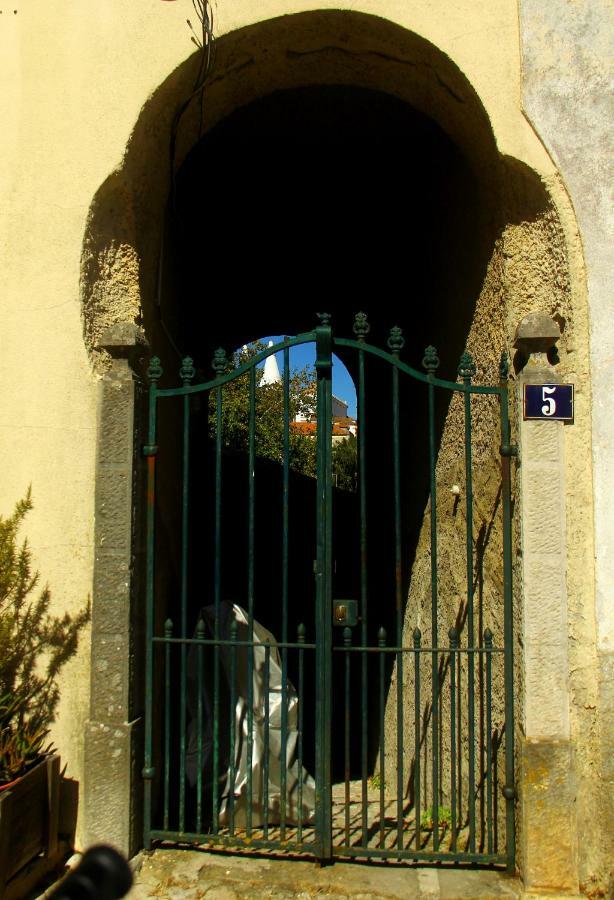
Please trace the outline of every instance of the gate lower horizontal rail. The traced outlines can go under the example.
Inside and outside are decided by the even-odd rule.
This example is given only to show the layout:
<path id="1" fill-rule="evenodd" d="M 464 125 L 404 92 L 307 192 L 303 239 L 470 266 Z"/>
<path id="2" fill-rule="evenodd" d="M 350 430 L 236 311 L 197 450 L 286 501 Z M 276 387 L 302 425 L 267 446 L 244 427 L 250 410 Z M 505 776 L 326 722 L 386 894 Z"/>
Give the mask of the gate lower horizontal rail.
<path id="1" fill-rule="evenodd" d="M 285 854 L 290 851 L 313 857 L 317 856 L 316 843 L 300 842 L 288 840 L 276 842 L 255 838 L 241 837 L 237 835 L 210 834 L 187 832 L 152 830 L 151 835 L 152 840 L 191 844 L 200 846 L 219 847 L 226 849 L 252 849 L 273 852 L 277 849 Z M 350 847 L 341 846 L 335 848 L 341 855 L 356 858 L 401 859 L 405 861 L 456 863 L 496 865 L 505 865 L 507 857 L 502 854 L 487 854 L 459 852 L 452 854 L 444 852 L 384 850 L 374 848 Z"/>
<path id="2" fill-rule="evenodd" d="M 387 647 L 351 645 L 333 647 L 333 652 L 346 653 L 366 652 L 371 653 L 401 653 L 421 654 L 425 653 L 460 654 L 476 654 L 505 653 L 504 648 L 479 646 L 473 647 L 435 647 L 423 646 L 419 647 L 407 646 L 385 646 Z M 160 636 L 154 636 L 153 643 L 213 646 L 246 647 L 265 647 L 266 643 L 258 641 L 226 640 L 191 638 L 171 638 Z M 316 644 L 310 643 L 275 642 L 279 649 L 316 649 Z"/>
<path id="3" fill-rule="evenodd" d="M 266 642 L 259 641 L 239 640 L 233 640 L 197 638 L 183 638 L 179 637 L 175 638 L 156 636 L 153 639 L 154 643 L 167 644 L 173 644 L 196 645 L 219 647 L 223 646 L 234 647 L 267 647 Z M 295 643 L 276 641 L 276 646 L 281 649 L 294 649 L 303 650 L 316 648 L 315 643 Z"/>
<path id="4" fill-rule="evenodd" d="M 169 841 L 180 843 L 188 843 L 198 845 L 216 845 L 231 849 L 252 849 L 272 851 L 278 850 L 282 852 L 293 851 L 314 856 L 316 855 L 316 846 L 315 839 L 311 842 L 291 840 L 278 840 L 262 839 L 245 836 L 214 833 L 201 833 L 155 830 L 151 830 L 152 840 Z"/>
<path id="5" fill-rule="evenodd" d="M 507 856 L 500 854 L 482 854 L 478 853 L 413 851 L 391 849 L 389 850 L 373 848 L 351 847 L 342 846 L 334 848 L 338 856 L 350 856 L 356 858 L 364 858 L 397 859 L 421 861 L 458 862 L 488 864 L 505 864 Z"/>

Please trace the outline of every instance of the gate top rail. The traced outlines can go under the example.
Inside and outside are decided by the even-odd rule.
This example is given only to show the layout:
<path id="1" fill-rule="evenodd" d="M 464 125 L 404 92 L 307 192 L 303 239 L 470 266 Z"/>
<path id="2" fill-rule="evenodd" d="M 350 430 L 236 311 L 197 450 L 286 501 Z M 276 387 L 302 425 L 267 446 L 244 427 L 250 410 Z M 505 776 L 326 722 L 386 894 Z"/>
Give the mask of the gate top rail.
<path id="1" fill-rule="evenodd" d="M 299 334 L 295 337 L 287 339 L 272 346 L 268 347 L 225 375 L 219 376 L 202 383 L 185 385 L 174 388 L 157 389 L 157 397 L 169 397 L 180 396 L 198 393 L 220 387 L 238 378 L 249 371 L 270 356 L 282 350 L 307 343 L 314 343 L 316 339 L 316 331 Z"/>
<path id="2" fill-rule="evenodd" d="M 476 385 L 468 379 L 453 381 L 437 377 L 433 372 L 423 373 L 401 360 L 398 353 L 391 352 L 361 340 L 333 336 L 332 340 L 333 346 L 349 348 L 370 354 L 381 359 L 410 377 L 425 384 L 463 394 L 502 395 L 507 389 L 507 384 Z M 188 383 L 172 388 L 156 388 L 156 396 L 160 398 L 183 396 L 204 392 L 221 387 L 244 375 L 271 356 L 283 350 L 309 343 L 316 343 L 318 333 L 314 330 L 289 338 L 265 349 L 231 371 L 223 375 L 218 375 L 207 381 L 195 384 Z"/>
<path id="3" fill-rule="evenodd" d="M 434 375 L 425 374 L 405 363 L 397 356 L 385 350 L 358 340 L 334 337 L 332 341 L 334 345 L 365 351 L 382 359 L 397 367 L 401 371 L 415 379 L 427 384 L 431 384 L 435 386 L 462 393 L 489 394 L 501 394 L 504 389 L 499 385 L 475 385 L 471 383 L 455 382 L 439 378 Z"/>

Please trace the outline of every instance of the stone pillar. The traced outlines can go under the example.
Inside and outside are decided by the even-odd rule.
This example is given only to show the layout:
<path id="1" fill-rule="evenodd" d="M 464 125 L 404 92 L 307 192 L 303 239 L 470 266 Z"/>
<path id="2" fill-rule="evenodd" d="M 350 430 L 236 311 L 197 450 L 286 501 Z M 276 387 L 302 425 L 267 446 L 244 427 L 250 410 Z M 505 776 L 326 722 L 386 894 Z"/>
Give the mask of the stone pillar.
<path id="1" fill-rule="evenodd" d="M 111 368 L 99 383 L 98 434 L 95 502 L 95 554 L 92 623 L 90 717 L 86 725 L 85 746 L 85 845 L 103 841 L 111 843 L 129 856 L 138 849 L 141 836 L 140 770 L 142 733 L 138 675 L 134 667 L 142 657 L 138 647 L 140 631 L 135 560 L 138 544 L 136 511 L 138 460 L 137 402 L 140 382 L 135 372 L 138 357 L 145 355 L 147 346 L 143 333 L 133 324 L 121 323 L 105 330 L 99 346 L 107 350 L 112 357 Z"/>
<path id="2" fill-rule="evenodd" d="M 524 882 L 528 891 L 550 890 L 565 893 L 578 894 L 577 832 L 575 810 L 576 786 L 574 770 L 574 748 L 570 739 L 568 637 L 566 574 L 567 569 L 563 423 L 555 421 L 522 421 L 523 386 L 527 383 L 538 384 L 555 383 L 560 380 L 548 357 L 560 336 L 558 326 L 546 314 L 534 313 L 523 318 L 517 327 L 516 341 L 524 366 L 519 376 L 520 473 L 522 508 L 521 520 L 524 672 L 523 738 L 520 744 L 520 855 Z"/>

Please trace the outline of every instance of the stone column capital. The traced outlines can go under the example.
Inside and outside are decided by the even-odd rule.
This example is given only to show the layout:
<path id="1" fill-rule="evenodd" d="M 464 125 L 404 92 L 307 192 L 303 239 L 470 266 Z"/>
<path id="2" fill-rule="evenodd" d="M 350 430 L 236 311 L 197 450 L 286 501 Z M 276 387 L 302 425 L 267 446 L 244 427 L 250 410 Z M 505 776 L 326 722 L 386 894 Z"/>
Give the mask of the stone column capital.
<path id="1" fill-rule="evenodd" d="M 556 345 L 560 337 L 560 330 L 558 324 L 544 312 L 538 311 L 526 314 L 517 325 L 514 343 L 514 347 L 520 352 L 522 376 L 525 381 L 558 381 L 559 377 L 551 361 L 553 354 L 556 354 Z"/>
<path id="2" fill-rule="evenodd" d="M 132 322 L 117 322 L 103 330 L 96 348 L 108 351 L 116 367 L 129 367 L 135 372 L 141 369 L 141 360 L 146 356 L 149 349 L 149 343 L 143 329 Z"/>

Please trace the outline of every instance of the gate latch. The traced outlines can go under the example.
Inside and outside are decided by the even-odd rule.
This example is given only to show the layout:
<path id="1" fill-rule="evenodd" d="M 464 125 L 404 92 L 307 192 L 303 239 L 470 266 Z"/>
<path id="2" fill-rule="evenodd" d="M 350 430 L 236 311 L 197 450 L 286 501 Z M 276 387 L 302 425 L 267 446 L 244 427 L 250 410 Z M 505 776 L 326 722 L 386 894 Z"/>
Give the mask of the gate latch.
<path id="1" fill-rule="evenodd" d="M 354 599 L 337 599 L 333 601 L 333 625 L 345 627 L 348 626 L 355 626 L 357 623 L 357 601 Z"/>

